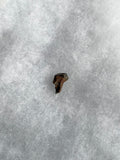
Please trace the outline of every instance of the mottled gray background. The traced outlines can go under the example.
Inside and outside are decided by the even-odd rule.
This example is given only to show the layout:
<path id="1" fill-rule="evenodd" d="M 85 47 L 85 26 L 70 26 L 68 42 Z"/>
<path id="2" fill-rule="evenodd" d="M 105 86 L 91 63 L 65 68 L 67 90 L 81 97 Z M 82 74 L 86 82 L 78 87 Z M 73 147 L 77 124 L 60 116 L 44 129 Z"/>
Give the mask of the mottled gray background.
<path id="1" fill-rule="evenodd" d="M 0 0 L 0 160 L 120 160 L 120 0 Z M 67 71 L 70 80 L 66 82 L 61 93 L 56 95 L 52 82 L 54 74 Z"/>

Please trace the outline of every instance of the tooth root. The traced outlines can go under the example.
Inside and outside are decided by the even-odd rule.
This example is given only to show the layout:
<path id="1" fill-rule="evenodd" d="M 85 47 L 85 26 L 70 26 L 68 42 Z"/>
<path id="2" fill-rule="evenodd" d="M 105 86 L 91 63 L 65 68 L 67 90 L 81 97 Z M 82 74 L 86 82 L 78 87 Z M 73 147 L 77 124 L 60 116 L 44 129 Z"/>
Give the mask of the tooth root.
<path id="1" fill-rule="evenodd" d="M 54 76 L 53 84 L 55 84 L 56 93 L 60 93 L 61 90 L 64 82 L 68 80 L 68 77 L 66 73 L 59 73 Z"/>

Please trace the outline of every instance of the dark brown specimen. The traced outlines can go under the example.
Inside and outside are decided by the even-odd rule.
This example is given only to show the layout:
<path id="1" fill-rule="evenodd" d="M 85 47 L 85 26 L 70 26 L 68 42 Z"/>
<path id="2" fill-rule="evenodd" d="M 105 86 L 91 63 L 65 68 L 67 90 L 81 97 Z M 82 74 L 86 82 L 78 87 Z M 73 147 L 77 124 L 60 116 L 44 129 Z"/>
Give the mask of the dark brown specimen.
<path id="1" fill-rule="evenodd" d="M 56 93 L 59 93 L 61 90 L 64 82 L 68 80 L 68 76 L 67 73 L 59 73 L 54 76 L 53 84 L 55 84 Z"/>

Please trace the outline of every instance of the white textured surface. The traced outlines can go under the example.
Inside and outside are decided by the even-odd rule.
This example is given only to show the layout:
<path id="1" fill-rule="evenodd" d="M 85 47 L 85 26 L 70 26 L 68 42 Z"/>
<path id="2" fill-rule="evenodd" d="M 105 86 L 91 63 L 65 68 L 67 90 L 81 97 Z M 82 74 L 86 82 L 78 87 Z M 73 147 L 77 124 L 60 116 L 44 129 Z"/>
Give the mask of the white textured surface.
<path id="1" fill-rule="evenodd" d="M 118 0 L 28 0 L 1 0 L 0 3 L 0 160 L 120 160 L 120 1 Z M 52 82 L 54 74 L 67 71 L 69 79 L 64 85 L 61 93 L 56 95 Z"/>

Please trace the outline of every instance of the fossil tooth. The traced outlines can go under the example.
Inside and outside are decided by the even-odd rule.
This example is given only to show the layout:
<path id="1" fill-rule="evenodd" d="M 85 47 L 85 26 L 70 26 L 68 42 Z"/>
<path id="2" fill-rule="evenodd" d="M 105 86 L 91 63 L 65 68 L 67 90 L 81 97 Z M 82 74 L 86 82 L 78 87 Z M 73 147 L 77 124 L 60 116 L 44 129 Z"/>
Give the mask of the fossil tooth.
<path id="1" fill-rule="evenodd" d="M 59 93 L 61 90 L 64 82 L 68 80 L 68 76 L 67 73 L 59 73 L 54 76 L 53 84 L 55 84 L 56 93 Z"/>

